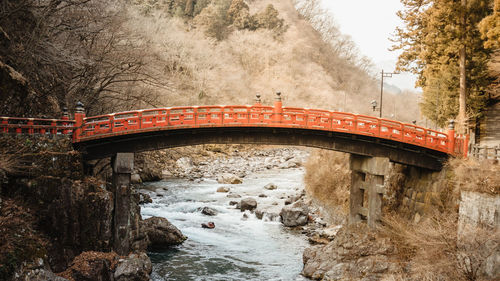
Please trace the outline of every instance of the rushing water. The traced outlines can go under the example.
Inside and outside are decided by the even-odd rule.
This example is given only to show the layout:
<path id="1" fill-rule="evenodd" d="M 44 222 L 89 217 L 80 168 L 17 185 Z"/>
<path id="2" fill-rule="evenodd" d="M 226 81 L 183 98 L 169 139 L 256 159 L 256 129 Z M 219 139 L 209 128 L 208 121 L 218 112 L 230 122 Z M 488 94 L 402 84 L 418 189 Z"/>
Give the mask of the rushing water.
<path id="1" fill-rule="evenodd" d="M 282 226 L 280 222 L 271 220 L 267 216 L 262 220 L 257 219 L 253 214 L 247 213 L 247 218 L 243 217 L 243 213 L 228 204 L 231 200 L 240 202 L 239 198 L 226 198 L 227 193 L 217 193 L 216 189 L 222 185 L 213 180 L 206 180 L 198 183 L 180 179 L 152 183 L 145 186 L 152 198 L 153 203 L 142 206 L 142 214 L 144 218 L 155 216 L 165 217 L 182 231 L 188 238 L 183 244 L 160 253 L 149 253 L 153 266 L 152 280 L 307 280 L 300 275 L 302 268 L 302 251 L 308 245 L 304 236 Z M 268 208 L 275 213 L 279 212 L 287 195 L 298 193 L 303 186 L 303 169 L 276 169 L 256 174 L 252 174 L 244 178 L 243 184 L 230 186 L 232 193 L 255 198 L 259 204 L 258 208 Z M 212 217 L 204 215 L 199 210 L 206 206 L 218 211 L 217 215 Z M 209 221 L 215 222 L 215 229 L 201 229 L 201 224 Z M 264 186 L 272 182 L 279 187 L 275 190 L 264 190 Z M 258 194 L 266 194 L 267 198 L 259 198 Z"/>

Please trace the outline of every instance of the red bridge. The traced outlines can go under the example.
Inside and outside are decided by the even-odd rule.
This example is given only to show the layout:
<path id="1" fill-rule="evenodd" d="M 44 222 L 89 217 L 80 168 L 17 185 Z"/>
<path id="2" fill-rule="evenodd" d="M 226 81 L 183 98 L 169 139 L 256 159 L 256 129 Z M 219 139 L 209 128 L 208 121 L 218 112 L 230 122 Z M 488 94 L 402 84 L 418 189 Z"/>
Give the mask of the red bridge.
<path id="1" fill-rule="evenodd" d="M 24 118 L 1 117 L 0 132 L 10 134 L 47 135 L 71 135 L 75 148 L 81 150 L 87 159 L 94 159 L 107 157 L 119 152 L 133 152 L 207 143 L 276 144 L 283 145 L 296 145 L 325 148 L 359 155 L 370 156 L 387 157 L 394 162 L 432 169 L 440 169 L 443 161 L 450 155 L 467 157 L 468 136 L 456 135 L 452 128 L 446 133 L 396 121 L 349 113 L 312 109 L 283 107 L 279 95 L 274 106 L 264 106 L 259 101 L 254 105 L 216 106 L 193 106 L 162 108 L 130 111 L 90 117 L 86 117 L 82 103 L 77 104 L 74 120 L 70 120 L 67 113 L 61 120 Z"/>

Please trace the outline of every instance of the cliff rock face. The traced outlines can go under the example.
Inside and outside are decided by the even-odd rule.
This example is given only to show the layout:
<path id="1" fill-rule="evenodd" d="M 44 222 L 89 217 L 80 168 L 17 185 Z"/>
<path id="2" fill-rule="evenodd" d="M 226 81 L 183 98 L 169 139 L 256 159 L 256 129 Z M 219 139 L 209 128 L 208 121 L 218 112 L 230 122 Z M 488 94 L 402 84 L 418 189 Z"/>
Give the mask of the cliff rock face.
<path id="1" fill-rule="evenodd" d="M 110 186 L 104 181 L 83 175 L 83 163 L 80 155 L 72 150 L 68 139 L 39 139 L 0 137 L 0 144 L 8 154 L 17 158 L 14 164 L 17 168 L 7 173 L 0 167 L 3 175 L 1 184 L 0 229 L 0 250 L 4 259 L 0 259 L 0 279 L 9 280 L 22 264 L 41 258 L 46 260 L 47 267 L 42 270 L 58 272 L 65 271 L 70 264 L 92 264 L 93 271 L 89 275 L 72 267 L 72 273 L 65 277 L 70 277 L 74 280 L 148 280 L 151 266 L 149 259 L 144 253 L 125 259 L 125 268 L 116 276 L 113 265 L 113 259 L 108 256 L 102 258 L 100 254 L 88 255 L 74 259 L 83 252 L 109 252 L 113 250 L 113 229 L 114 195 Z M 129 232 L 130 251 L 135 252 L 145 251 L 147 247 L 147 237 L 140 227 L 141 220 L 138 194 L 132 189 L 129 194 L 130 218 L 127 228 Z M 34 275 L 32 271 L 17 274 L 21 281 Z M 130 279 L 133 274 L 131 268 L 136 269 L 137 279 Z"/>
<path id="2" fill-rule="evenodd" d="M 86 181 L 73 181 L 65 179 L 50 177 L 40 177 L 33 181 L 33 190 L 36 197 L 39 201 L 38 212 L 42 231 L 52 238 L 53 244 L 49 251 L 52 258 L 50 262 L 56 272 L 64 269 L 74 257 L 82 251 L 96 250 L 111 251 L 113 198 L 112 193 L 102 188 L 98 182 Z"/>

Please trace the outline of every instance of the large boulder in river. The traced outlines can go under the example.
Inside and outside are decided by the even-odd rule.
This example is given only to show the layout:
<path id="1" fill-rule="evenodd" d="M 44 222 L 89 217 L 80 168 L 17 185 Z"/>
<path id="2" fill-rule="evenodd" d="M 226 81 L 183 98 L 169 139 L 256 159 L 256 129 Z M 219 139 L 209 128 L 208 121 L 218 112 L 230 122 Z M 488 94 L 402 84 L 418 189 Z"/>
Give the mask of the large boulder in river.
<path id="1" fill-rule="evenodd" d="M 263 187 L 268 190 L 273 190 L 277 189 L 277 186 L 275 184 L 271 183 L 268 184 Z"/>
<path id="2" fill-rule="evenodd" d="M 288 206 L 283 207 L 280 213 L 281 220 L 284 225 L 288 227 L 292 227 L 304 225 L 308 223 L 308 214 L 309 216 L 308 209 L 305 207 L 295 206 L 291 205 L 293 206 L 288 205 Z"/>
<path id="3" fill-rule="evenodd" d="M 217 191 L 218 192 L 222 193 L 226 193 L 230 191 L 230 188 L 226 186 L 222 186 L 218 188 Z"/>
<path id="4" fill-rule="evenodd" d="M 217 215 L 218 211 L 214 209 L 209 207 L 203 207 L 201 211 L 202 214 L 209 216 L 213 216 Z"/>
<path id="5" fill-rule="evenodd" d="M 242 183 L 242 179 L 233 174 L 227 173 L 225 173 L 217 177 L 217 182 L 223 184 L 240 184 Z"/>
<path id="6" fill-rule="evenodd" d="M 240 209 L 242 212 L 246 210 L 250 210 L 251 211 L 257 208 L 257 202 L 255 199 L 251 198 L 245 198 L 240 201 Z"/>
<path id="7" fill-rule="evenodd" d="M 163 249 L 170 246 L 180 244 L 185 241 L 187 237 L 183 235 L 179 229 L 172 224 L 165 218 L 155 217 L 151 217 L 151 218 L 141 221 L 141 229 L 145 234 L 147 238 L 148 244 L 148 249 L 152 250 L 159 249 Z"/>

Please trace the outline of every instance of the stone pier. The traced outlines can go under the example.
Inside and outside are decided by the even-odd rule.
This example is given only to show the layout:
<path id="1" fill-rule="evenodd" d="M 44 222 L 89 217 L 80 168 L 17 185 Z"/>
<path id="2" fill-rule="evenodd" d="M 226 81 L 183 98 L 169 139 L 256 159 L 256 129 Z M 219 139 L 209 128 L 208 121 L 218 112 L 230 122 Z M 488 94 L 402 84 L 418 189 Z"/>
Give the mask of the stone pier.
<path id="1" fill-rule="evenodd" d="M 360 221 L 366 221 L 370 227 L 374 227 L 381 219 L 382 215 L 382 201 L 384 190 L 384 183 L 385 177 L 389 174 L 390 166 L 390 162 L 388 158 L 380 157 L 368 157 L 351 154 L 350 159 L 350 168 L 352 172 L 350 195 L 350 211 L 349 222 L 354 223 Z"/>
<path id="2" fill-rule="evenodd" d="M 114 195 L 113 242 L 113 249 L 120 255 L 129 255 L 131 244 L 130 223 L 131 225 L 131 201 L 131 189 L 130 185 L 131 181 L 131 176 L 133 169 L 134 157 L 134 153 L 118 153 L 112 158 L 113 178 L 113 189 L 112 191 Z"/>

